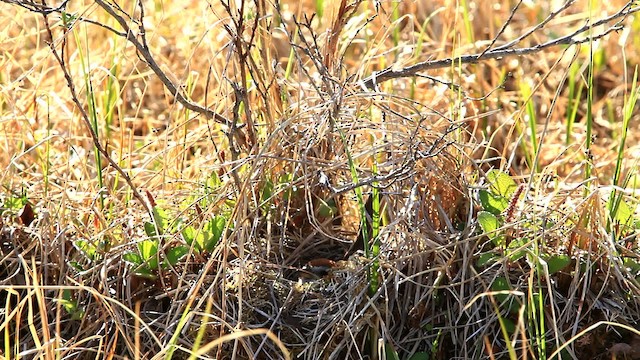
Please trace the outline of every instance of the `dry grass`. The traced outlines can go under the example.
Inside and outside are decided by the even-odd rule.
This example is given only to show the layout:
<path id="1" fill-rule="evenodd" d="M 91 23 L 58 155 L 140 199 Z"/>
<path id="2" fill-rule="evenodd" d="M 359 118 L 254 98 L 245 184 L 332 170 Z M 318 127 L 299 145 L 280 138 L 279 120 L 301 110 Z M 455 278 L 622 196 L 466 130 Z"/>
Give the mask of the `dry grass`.
<path id="1" fill-rule="evenodd" d="M 0 21 L 0 228 L 0 355 L 9 358 L 201 358 L 408 359 L 497 358 L 640 359 L 640 278 L 638 169 L 640 126 L 637 110 L 633 111 L 624 148 L 620 149 L 622 122 L 635 68 L 640 61 L 637 13 L 621 19 L 623 28 L 595 42 L 593 101 L 587 99 L 589 44 L 554 46 L 535 53 L 432 69 L 417 76 L 392 79 L 366 89 L 360 81 L 392 65 L 395 71 L 422 61 L 482 53 L 497 35 L 496 47 L 517 38 L 561 5 L 560 1 L 521 3 L 508 26 L 501 31 L 517 1 L 421 1 L 325 3 L 323 15 L 310 19 L 317 3 L 144 2 L 145 37 L 151 54 L 163 72 L 189 100 L 218 114 L 206 116 L 178 101 L 131 44 L 108 29 L 123 29 L 96 1 L 69 2 L 67 12 L 82 18 L 67 27 L 56 12 L 45 17 L 3 0 Z M 589 19 L 601 19 L 618 11 L 625 1 L 576 2 L 548 24 L 517 44 L 521 49 L 572 33 Z M 521 186 L 499 219 L 499 231 L 488 234 L 478 223 L 482 189 L 491 189 L 489 169 L 502 169 Z M 370 233 L 376 228 L 367 199 L 374 185 L 381 190 L 380 255 L 362 251 L 363 223 Z M 205 251 L 187 243 L 184 227 L 206 231 L 212 218 L 223 221 L 219 240 Z M 624 198 L 627 218 L 612 218 L 607 201 L 615 184 Z M 134 30 L 141 7 L 123 1 L 121 14 Z M 75 86 L 72 92 L 51 47 L 49 34 Z M 89 127 L 94 113 L 97 138 L 105 152 L 96 151 Z M 621 182 L 613 183 L 618 154 L 622 154 Z M 160 266 L 177 248 L 184 250 L 183 258 Z M 557 271 L 543 265 L 560 258 L 569 261 Z M 581 96 L 571 95 L 571 82 L 586 84 Z M 568 133 L 566 117 L 576 105 L 576 122 Z M 370 268 L 377 269 L 378 289 L 369 287 Z M 131 262 L 133 253 L 147 261 L 139 267 Z M 607 31 L 613 23 L 594 28 L 594 35 Z M 567 77 L 573 65 L 579 69 L 575 78 Z"/>

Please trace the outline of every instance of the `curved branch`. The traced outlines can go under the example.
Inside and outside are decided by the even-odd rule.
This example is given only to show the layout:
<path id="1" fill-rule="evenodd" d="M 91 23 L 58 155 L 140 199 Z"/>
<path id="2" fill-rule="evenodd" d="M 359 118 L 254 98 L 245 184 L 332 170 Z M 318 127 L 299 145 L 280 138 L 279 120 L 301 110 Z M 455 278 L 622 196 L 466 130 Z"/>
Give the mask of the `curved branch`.
<path id="1" fill-rule="evenodd" d="M 119 23 L 124 30 L 126 40 L 135 46 L 138 53 L 161 81 L 171 94 L 175 96 L 176 100 L 189 110 L 199 113 L 209 118 L 213 118 L 218 122 L 229 127 L 233 125 L 233 122 L 222 115 L 206 107 L 200 105 L 188 99 L 168 77 L 161 69 L 150 52 L 144 37 L 145 30 L 142 24 L 140 24 L 141 34 L 143 41 L 139 41 L 125 19 L 117 13 L 111 5 L 102 0 L 95 0 L 95 2 Z M 239 125 L 235 125 L 236 128 L 242 127 Z"/>

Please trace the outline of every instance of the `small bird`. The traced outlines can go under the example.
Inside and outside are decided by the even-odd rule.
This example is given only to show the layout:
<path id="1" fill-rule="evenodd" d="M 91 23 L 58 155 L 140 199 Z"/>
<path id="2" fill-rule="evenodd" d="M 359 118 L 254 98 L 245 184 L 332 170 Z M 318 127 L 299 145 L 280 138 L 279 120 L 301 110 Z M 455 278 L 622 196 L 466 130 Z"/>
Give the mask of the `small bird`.
<path id="1" fill-rule="evenodd" d="M 336 261 L 324 258 L 318 258 L 310 261 L 298 272 L 298 276 L 299 280 L 307 280 L 307 281 L 320 279 L 330 274 L 333 268 L 337 265 Z"/>

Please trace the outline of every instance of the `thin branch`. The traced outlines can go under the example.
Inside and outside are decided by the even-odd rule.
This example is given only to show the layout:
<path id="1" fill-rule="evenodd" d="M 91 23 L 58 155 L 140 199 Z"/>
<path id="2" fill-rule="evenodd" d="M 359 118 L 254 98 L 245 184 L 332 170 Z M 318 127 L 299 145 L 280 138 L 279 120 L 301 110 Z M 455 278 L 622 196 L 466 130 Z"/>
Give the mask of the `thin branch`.
<path id="1" fill-rule="evenodd" d="M 31 12 L 35 12 L 44 15 L 48 15 L 54 12 L 60 12 L 64 11 L 69 0 L 63 1 L 59 6 L 55 7 L 50 7 L 43 3 L 41 4 L 29 1 L 15 0 L 0 0 L 5 3 L 10 4 L 17 5 L 24 8 Z"/>
<path id="2" fill-rule="evenodd" d="M 146 32 L 142 20 L 144 13 L 144 8 L 140 2 L 141 16 L 138 22 L 140 42 L 125 18 L 118 13 L 121 12 L 127 14 L 116 4 L 111 5 L 102 0 L 95 0 L 96 3 L 118 22 L 124 31 L 119 31 L 113 28 L 95 21 L 81 17 L 74 20 L 81 21 L 102 27 L 116 35 L 124 38 L 132 44 L 136 49 L 138 53 L 161 81 L 170 93 L 175 96 L 176 100 L 180 103 L 187 109 L 203 115 L 209 118 L 214 118 L 217 122 L 227 126 L 231 126 L 231 121 L 222 115 L 204 106 L 202 106 L 190 100 L 180 91 L 178 86 L 173 83 L 162 70 L 150 52 L 145 35 Z M 15 0 L 0 0 L 1 2 L 22 7 L 32 12 L 45 16 L 55 13 L 64 14 L 68 0 L 64 0 L 59 6 L 54 7 L 29 1 Z M 244 128 L 244 124 L 236 124 L 234 128 L 239 129 Z"/>
<path id="3" fill-rule="evenodd" d="M 109 4 L 102 0 L 95 0 L 95 2 L 119 23 L 124 30 L 126 40 L 133 44 L 139 54 L 165 86 L 170 93 L 175 96 L 176 100 L 180 103 L 187 109 L 201 114 L 209 118 L 213 118 L 218 122 L 227 126 L 232 126 L 232 122 L 228 119 L 220 114 L 206 107 L 200 105 L 188 99 L 179 89 L 167 76 L 161 69 L 150 52 L 145 37 L 145 30 L 141 21 L 139 25 L 140 34 L 142 41 L 139 41 L 133 30 L 129 26 L 126 20 Z M 236 128 L 243 127 L 236 124 Z"/>
<path id="4" fill-rule="evenodd" d="M 492 41 L 491 42 L 480 55 L 480 57 L 481 57 L 493 47 L 499 38 L 506 30 L 509 25 L 512 21 L 517 11 L 521 4 L 522 4 L 523 0 L 519 0 L 519 1 L 511 11 L 508 18 L 503 24 L 501 28 L 494 37 Z M 574 0 L 568 0 L 571 1 L 576 1 Z"/>
<path id="5" fill-rule="evenodd" d="M 609 34 L 614 31 L 620 31 L 623 27 L 619 21 L 611 27 L 600 34 L 580 39 L 576 39 L 577 36 L 586 32 L 594 27 L 606 24 L 617 19 L 624 18 L 629 15 L 640 11 L 640 7 L 631 7 L 632 2 L 628 2 L 624 7 L 614 14 L 591 24 L 586 24 L 568 35 L 536 45 L 532 47 L 522 48 L 504 48 L 504 46 L 477 54 L 421 62 L 404 68 L 399 70 L 394 70 L 392 65 L 379 72 L 375 72 L 371 75 L 362 81 L 363 87 L 374 90 L 377 84 L 390 80 L 399 78 L 414 77 L 420 72 L 432 69 L 451 67 L 454 64 L 473 64 L 478 63 L 487 59 L 501 59 L 505 57 L 526 55 L 536 53 L 544 50 L 548 48 L 563 45 L 576 45 L 597 40 Z M 510 43 L 509 46 L 514 45 Z"/>
<path id="6" fill-rule="evenodd" d="M 60 15 L 67 14 L 66 10 L 66 6 L 69 0 L 65 0 L 60 6 L 52 7 L 45 4 L 39 4 L 27 1 L 17 0 L 0 0 L 0 2 L 19 6 L 33 13 L 44 15 L 49 15 L 55 13 Z M 88 23 L 105 29 L 108 31 L 113 33 L 118 36 L 126 38 L 126 33 L 115 29 L 107 25 L 91 19 L 81 16 L 74 17 L 70 22 L 74 23 L 79 22 Z"/>
<path id="7" fill-rule="evenodd" d="M 133 195 L 144 207 L 147 212 L 153 217 L 153 210 L 151 205 L 148 200 L 138 191 L 130 176 L 118 164 L 110 155 L 100 142 L 99 138 L 92 125 L 88 114 L 78 97 L 75 85 L 66 65 L 64 51 L 66 47 L 66 41 L 63 41 L 62 48 L 62 54 L 60 54 L 56 48 L 52 31 L 48 21 L 48 13 L 41 12 L 44 19 L 44 23 L 49 36 L 49 46 L 53 55 L 59 64 L 62 70 L 69 89 L 71 93 L 72 100 L 81 114 L 81 117 L 91 137 L 93 144 L 100 154 L 105 157 L 109 163 L 123 178 L 131 190 Z M 66 39 L 67 32 L 65 28 L 65 33 L 63 38 Z"/>
<path id="8" fill-rule="evenodd" d="M 493 50 L 502 50 L 510 48 L 524 39 L 528 37 L 536 31 L 542 28 L 553 19 L 572 5 L 576 0 L 568 0 L 565 4 L 555 11 L 550 14 L 542 21 L 538 24 L 515 39 L 505 44 L 497 47 Z M 510 15 L 509 21 L 512 17 Z"/>

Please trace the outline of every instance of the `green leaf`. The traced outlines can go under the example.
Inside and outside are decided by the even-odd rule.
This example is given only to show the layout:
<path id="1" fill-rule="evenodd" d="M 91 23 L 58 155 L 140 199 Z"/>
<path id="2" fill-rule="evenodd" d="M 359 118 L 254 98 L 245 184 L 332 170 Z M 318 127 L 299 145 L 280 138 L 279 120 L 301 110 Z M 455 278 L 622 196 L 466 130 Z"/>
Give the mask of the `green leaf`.
<path id="1" fill-rule="evenodd" d="M 145 240 L 138 243 L 138 247 L 142 260 L 148 264 L 146 265 L 150 271 L 158 268 L 158 257 L 157 259 L 158 243 L 155 241 L 149 240 Z"/>
<path id="2" fill-rule="evenodd" d="M 157 230 L 161 233 L 165 233 L 163 232 L 168 229 L 168 226 L 170 222 L 169 217 L 165 210 L 160 208 L 156 206 L 156 207 L 153 208 L 153 212 L 154 220 L 158 228 Z"/>
<path id="3" fill-rule="evenodd" d="M 485 234 L 489 234 L 494 232 L 500 227 L 500 223 L 495 215 L 489 212 L 485 211 L 480 211 L 477 216 L 478 221 L 482 229 Z"/>
<path id="4" fill-rule="evenodd" d="M 274 186 L 273 182 L 269 179 L 267 179 L 264 184 L 262 188 L 261 199 L 261 203 L 260 205 L 263 212 L 268 213 L 271 207 L 274 188 Z"/>
<path id="5" fill-rule="evenodd" d="M 194 241 L 194 247 L 199 253 L 205 250 L 206 246 L 205 246 L 210 237 L 212 237 L 212 233 L 211 226 L 210 222 L 207 222 L 202 229 L 194 229 L 195 236 Z"/>
<path id="6" fill-rule="evenodd" d="M 158 259 L 156 257 L 149 259 L 147 262 L 148 265 L 146 266 L 145 267 L 151 272 L 158 269 Z M 144 266 L 144 264 L 142 265 Z"/>
<path id="7" fill-rule="evenodd" d="M 527 253 L 527 248 L 526 246 L 529 242 L 529 240 L 525 238 L 519 238 L 511 241 L 507 248 L 507 253 L 508 257 L 511 262 L 515 262 L 519 260 L 524 257 Z"/>
<path id="8" fill-rule="evenodd" d="M 502 213 L 509 205 L 509 201 L 505 198 L 501 196 L 492 194 L 491 192 L 484 190 L 479 190 L 479 198 L 483 209 L 493 214 L 498 215 Z"/>
<path id="9" fill-rule="evenodd" d="M 56 299 L 56 301 L 60 303 L 69 314 L 72 314 L 75 310 L 77 306 L 75 302 L 73 301 L 68 300 L 64 299 Z"/>
<path id="10" fill-rule="evenodd" d="M 414 353 L 409 359 L 410 360 L 429 360 L 430 358 L 429 353 L 425 352 L 416 352 L 418 353 Z"/>
<path id="11" fill-rule="evenodd" d="M 209 252 L 213 251 L 213 250 L 221 238 L 227 223 L 225 216 L 215 216 L 205 223 L 202 229 L 198 230 L 192 226 L 187 226 L 182 230 L 182 234 L 188 245 L 193 245 L 195 250 L 199 252 L 205 250 Z"/>
<path id="12" fill-rule="evenodd" d="M 144 261 L 148 260 L 155 256 L 157 253 L 158 246 L 157 242 L 150 240 L 145 240 L 138 243 L 138 248 L 140 252 L 141 256 Z"/>
<path id="13" fill-rule="evenodd" d="M 499 219 L 493 214 L 489 212 L 485 211 L 480 211 L 477 217 L 480 225 L 484 233 L 490 236 L 492 242 L 497 246 L 504 246 L 505 242 L 505 238 L 501 231 L 495 231 L 500 228 L 501 225 Z"/>
<path id="14" fill-rule="evenodd" d="M 2 202 L 0 208 L 0 213 L 2 213 L 1 209 L 2 210 L 10 210 L 14 212 L 18 212 L 19 211 L 26 205 L 27 201 L 26 195 L 22 195 L 24 196 L 18 197 L 11 196 L 4 199 L 2 199 Z"/>
<path id="15" fill-rule="evenodd" d="M 623 226 L 623 230 L 629 231 L 633 229 L 635 220 L 634 216 L 634 212 L 630 206 L 625 201 L 618 197 L 611 197 L 609 200 L 609 208 L 615 213 L 611 215 L 615 222 Z"/>
<path id="16" fill-rule="evenodd" d="M 226 226 L 226 219 L 221 216 L 214 216 L 207 224 L 207 229 L 209 236 L 205 239 L 204 249 L 209 252 L 213 251 L 213 250 L 221 238 L 224 230 Z"/>
<path id="17" fill-rule="evenodd" d="M 499 257 L 494 254 L 490 252 L 486 252 L 484 253 L 483 253 L 478 257 L 477 264 L 478 267 L 482 267 L 490 265 L 496 262 Z"/>
<path id="18" fill-rule="evenodd" d="M 517 189 L 517 185 L 513 179 L 507 174 L 501 171 L 493 169 L 486 174 L 486 179 L 489 185 L 489 189 L 479 191 L 479 197 L 483 209 L 497 215 L 503 212 L 509 205 L 512 196 Z"/>
<path id="19" fill-rule="evenodd" d="M 146 222 L 145 221 L 144 226 L 145 233 L 148 237 L 153 238 L 157 237 L 158 233 L 157 235 L 156 226 L 151 222 Z"/>
<path id="20" fill-rule="evenodd" d="M 184 257 L 189 251 L 189 248 L 185 246 L 181 245 L 182 246 L 177 246 L 168 250 L 166 253 L 166 257 L 165 261 L 166 261 L 172 266 L 176 265 L 180 259 Z"/>
<path id="21" fill-rule="evenodd" d="M 219 177 L 216 171 L 212 171 L 210 175 L 207 179 L 205 184 L 207 189 L 208 190 L 212 190 L 216 189 L 221 186 L 222 182 Z"/>
<path id="22" fill-rule="evenodd" d="M 75 261 L 70 261 L 69 264 L 75 269 L 80 272 L 85 271 L 84 267 L 79 263 Z"/>
<path id="23" fill-rule="evenodd" d="M 177 218 L 173 220 L 170 225 L 170 230 L 172 234 L 177 232 L 185 226 L 184 224 L 185 220 L 182 218 Z"/>
<path id="24" fill-rule="evenodd" d="M 156 275 L 153 274 L 151 270 L 146 266 L 139 266 L 134 270 L 134 274 L 138 276 L 150 279 L 156 279 Z"/>
<path id="25" fill-rule="evenodd" d="M 271 198 L 273 194 L 274 186 L 273 182 L 269 179 L 267 179 L 264 184 L 262 189 L 262 193 L 261 200 L 263 202 L 267 201 Z"/>
<path id="26" fill-rule="evenodd" d="M 87 241 L 83 240 L 78 240 L 74 242 L 74 243 L 77 248 L 90 260 L 95 260 L 97 257 L 97 250 L 95 246 L 91 243 Z"/>
<path id="27" fill-rule="evenodd" d="M 494 295 L 500 306 L 505 306 L 510 314 L 517 314 L 520 308 L 520 303 L 513 297 L 511 293 L 507 293 L 506 291 L 510 291 L 512 290 L 507 279 L 504 277 L 499 277 L 494 280 L 491 286 L 491 290 L 496 292 L 501 291 L 505 291 L 505 293 L 499 294 Z"/>
<path id="28" fill-rule="evenodd" d="M 132 252 L 126 252 L 123 256 L 123 260 L 124 260 L 135 265 L 139 265 L 143 263 L 143 259 L 136 253 Z"/>
<path id="29" fill-rule="evenodd" d="M 640 262 L 631 258 L 626 258 L 623 260 L 623 264 L 628 270 L 632 275 L 636 276 L 640 274 Z"/>
<path id="30" fill-rule="evenodd" d="M 548 267 L 549 275 L 553 274 L 563 269 L 570 264 L 571 260 L 568 255 L 555 255 L 544 260 L 546 260 Z"/>
<path id="31" fill-rule="evenodd" d="M 513 179 L 507 174 L 505 172 L 493 169 L 486 174 L 486 178 L 489 183 L 489 189 L 492 194 L 500 196 L 505 198 L 510 199 L 517 189 L 517 185 Z"/>
<path id="32" fill-rule="evenodd" d="M 331 198 L 326 201 L 320 199 L 320 204 L 318 212 L 319 215 L 326 218 L 330 218 L 334 217 L 337 213 L 337 206 L 334 198 Z"/>
<path id="33" fill-rule="evenodd" d="M 496 292 L 498 291 L 502 291 L 511 290 L 511 289 L 507 280 L 505 277 L 497 277 L 494 281 L 491 286 L 491 290 Z M 509 294 L 504 293 L 506 294 L 499 294 L 495 295 L 495 298 L 499 301 L 497 302 L 502 303 L 505 301 L 509 298 Z"/>
<path id="34" fill-rule="evenodd" d="M 183 237 L 187 244 L 192 245 L 198 234 L 198 232 L 194 227 L 190 225 L 183 228 L 182 233 Z M 201 250 L 201 249 L 196 246 L 196 250 Z"/>
<path id="35" fill-rule="evenodd" d="M 511 320 L 503 317 L 502 320 L 503 320 L 502 323 L 507 333 L 511 334 L 515 333 L 516 327 L 515 323 Z"/>
<path id="36" fill-rule="evenodd" d="M 391 344 L 387 343 L 385 343 L 385 359 L 388 360 L 399 360 L 399 357 L 397 353 Z"/>
<path id="37" fill-rule="evenodd" d="M 63 289 L 62 299 L 55 299 L 55 301 L 59 302 L 63 307 L 68 314 L 70 314 L 73 320 L 81 320 L 84 316 L 85 312 L 81 309 L 78 306 L 77 300 L 74 299 L 72 292 L 68 289 Z"/>
<path id="38" fill-rule="evenodd" d="M 73 299 L 72 293 L 70 289 L 64 289 L 62 295 L 62 299 L 69 301 L 72 301 Z"/>

